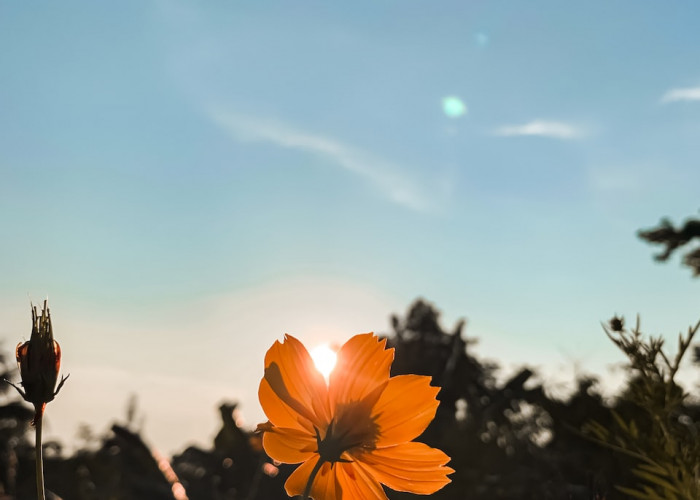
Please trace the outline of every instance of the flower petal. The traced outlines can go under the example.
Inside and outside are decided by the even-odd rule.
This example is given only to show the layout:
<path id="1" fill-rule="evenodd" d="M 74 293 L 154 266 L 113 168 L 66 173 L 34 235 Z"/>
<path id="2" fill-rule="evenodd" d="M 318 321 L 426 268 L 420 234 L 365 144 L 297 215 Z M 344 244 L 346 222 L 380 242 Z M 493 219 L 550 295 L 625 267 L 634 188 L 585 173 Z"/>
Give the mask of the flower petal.
<path id="1" fill-rule="evenodd" d="M 377 480 L 369 473 L 360 466 L 358 462 L 344 463 L 346 462 L 338 462 L 333 465 L 336 468 L 337 480 L 342 490 L 342 500 L 388 500 L 386 495 L 383 489 Z"/>
<path id="2" fill-rule="evenodd" d="M 316 500 L 332 500 L 336 499 L 340 500 L 342 498 L 341 489 L 337 479 L 336 471 L 331 463 L 326 462 L 321 467 L 312 485 L 310 496 Z"/>
<path id="3" fill-rule="evenodd" d="M 322 375 L 316 369 L 310 356 L 304 346 L 295 338 L 289 335 L 285 335 L 284 344 L 276 341 L 268 351 L 265 358 L 265 372 L 264 379 L 269 385 L 275 395 L 290 408 L 318 428 L 325 428 L 330 420 L 328 405 L 327 387 Z M 274 423 L 270 415 L 267 416 Z"/>
<path id="4" fill-rule="evenodd" d="M 260 384 L 258 394 L 261 406 L 265 414 L 274 426 L 286 428 L 293 428 L 299 430 L 305 430 L 310 433 L 313 432 L 313 425 L 310 420 L 304 417 L 284 403 L 275 393 L 268 382 L 263 378 Z"/>
<path id="5" fill-rule="evenodd" d="M 303 463 L 296 469 L 294 470 L 285 483 L 285 490 L 290 497 L 303 494 L 307 483 L 313 469 L 320 458 L 318 455 L 314 455 L 310 459 Z"/>
<path id="6" fill-rule="evenodd" d="M 336 474 L 336 470 L 331 463 L 327 462 L 322 465 L 313 482 L 309 496 L 315 500 L 330 500 L 341 499 L 341 495 L 340 486 L 337 480 Z M 320 457 L 317 455 L 312 458 L 298 467 L 290 476 L 285 483 L 285 490 L 290 497 L 303 494 L 307 485 L 310 476 Z"/>
<path id="7" fill-rule="evenodd" d="M 363 454 L 358 458 L 356 463 L 364 468 L 378 481 L 395 490 L 421 494 L 432 494 L 452 481 L 446 475 L 455 471 L 444 465 L 450 461 L 449 456 L 439 450 L 418 442 L 411 442 L 391 447 L 374 450 Z"/>
<path id="8" fill-rule="evenodd" d="M 331 407 L 363 399 L 379 385 L 384 383 L 389 379 L 391 366 L 394 356 L 394 349 L 385 349 L 386 340 L 381 340 L 372 333 L 355 335 L 345 343 L 338 352 L 336 365 L 330 376 L 329 388 L 331 403 Z"/>
<path id="9" fill-rule="evenodd" d="M 263 446 L 267 454 L 272 458 L 280 462 L 293 464 L 308 460 L 318 450 L 317 442 L 315 437 L 306 432 L 293 429 L 275 427 L 263 433 Z"/>
<path id="10" fill-rule="evenodd" d="M 375 444 L 377 448 L 408 442 L 419 436 L 433 419 L 439 403 L 435 398 L 440 389 L 430 385 L 431 378 L 426 376 L 410 375 L 403 375 L 390 378 L 371 413 L 379 429 L 379 435 Z"/>

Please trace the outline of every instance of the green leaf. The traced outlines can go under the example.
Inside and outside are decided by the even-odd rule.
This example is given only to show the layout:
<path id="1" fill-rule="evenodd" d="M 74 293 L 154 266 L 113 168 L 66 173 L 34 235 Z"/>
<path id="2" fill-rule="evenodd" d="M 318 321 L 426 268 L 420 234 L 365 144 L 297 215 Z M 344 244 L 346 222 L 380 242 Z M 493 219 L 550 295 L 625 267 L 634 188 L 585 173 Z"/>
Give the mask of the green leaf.
<path id="1" fill-rule="evenodd" d="M 623 493 L 639 499 L 646 500 L 657 500 L 647 494 L 647 493 L 636 490 L 629 488 L 618 486 L 614 487 L 619 491 Z"/>
<path id="2" fill-rule="evenodd" d="M 655 474 L 650 473 L 645 471 L 638 468 L 633 471 L 634 474 L 650 482 L 663 488 L 668 492 L 676 493 L 680 494 L 681 492 L 671 483 Z M 668 474 L 663 474 L 666 476 Z"/>
<path id="3" fill-rule="evenodd" d="M 619 413 L 613 410 L 612 415 L 619 427 L 627 433 L 629 433 L 629 431 L 628 427 L 626 423 L 619 414 Z"/>
<path id="4" fill-rule="evenodd" d="M 641 469 L 651 473 L 656 474 L 660 476 L 664 476 L 668 477 L 668 471 L 664 468 L 657 464 L 647 463 L 638 465 L 639 469 Z"/>

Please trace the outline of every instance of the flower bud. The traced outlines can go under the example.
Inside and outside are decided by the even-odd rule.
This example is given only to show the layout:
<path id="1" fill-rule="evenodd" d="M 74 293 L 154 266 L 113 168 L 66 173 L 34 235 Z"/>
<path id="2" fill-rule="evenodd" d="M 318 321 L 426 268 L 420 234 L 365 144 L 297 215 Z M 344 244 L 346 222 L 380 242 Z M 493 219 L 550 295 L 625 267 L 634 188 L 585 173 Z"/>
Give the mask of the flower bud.
<path id="1" fill-rule="evenodd" d="M 621 332 L 624 328 L 625 324 L 624 319 L 623 317 L 618 317 L 616 314 L 614 317 L 609 320 L 609 327 L 612 331 L 617 332 Z"/>
<path id="2" fill-rule="evenodd" d="M 60 368 L 61 351 L 58 342 L 54 340 L 49 309 L 45 300 L 40 316 L 36 307 L 32 305 L 32 329 L 30 340 L 19 344 L 16 349 L 16 357 L 20 372 L 22 389 L 12 384 L 26 401 L 33 404 L 37 412 L 43 412 L 44 405 L 53 400 L 65 381 L 63 377 L 56 389 L 56 385 Z"/>

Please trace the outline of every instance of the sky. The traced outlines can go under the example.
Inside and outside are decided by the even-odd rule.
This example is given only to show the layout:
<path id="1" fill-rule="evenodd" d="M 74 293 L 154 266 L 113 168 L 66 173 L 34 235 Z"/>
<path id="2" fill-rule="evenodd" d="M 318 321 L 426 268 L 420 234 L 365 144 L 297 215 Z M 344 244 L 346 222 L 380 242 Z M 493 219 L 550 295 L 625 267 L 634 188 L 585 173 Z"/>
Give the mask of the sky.
<path id="1" fill-rule="evenodd" d="M 475 354 L 511 366 L 537 366 L 548 380 L 567 380 L 588 371 L 613 381 L 622 358 L 602 332 L 601 323 L 616 314 L 641 317 L 643 330 L 673 338 L 700 319 L 700 284 L 675 258 L 663 265 L 652 261 L 655 250 L 634 234 L 668 216 L 677 224 L 700 210 L 700 4 L 659 2 L 455 1 L 387 0 L 336 2 L 125 0 L 117 2 L 0 2 L 0 342 L 7 353 L 30 335 L 29 303 L 49 298 L 68 383 L 48 410 L 47 431 L 71 446 L 81 422 L 103 433 L 114 419 L 124 420 L 130 394 L 137 395 L 146 439 L 170 454 L 192 443 L 207 446 L 218 429 L 218 403 L 237 399 L 247 426 L 264 419 L 256 398 L 266 348 L 289 332 L 311 346 L 368 331 L 390 332 L 389 314 L 404 314 L 412 301 L 422 296 L 440 308 L 446 328 L 467 317 L 466 336 L 479 339 Z"/>

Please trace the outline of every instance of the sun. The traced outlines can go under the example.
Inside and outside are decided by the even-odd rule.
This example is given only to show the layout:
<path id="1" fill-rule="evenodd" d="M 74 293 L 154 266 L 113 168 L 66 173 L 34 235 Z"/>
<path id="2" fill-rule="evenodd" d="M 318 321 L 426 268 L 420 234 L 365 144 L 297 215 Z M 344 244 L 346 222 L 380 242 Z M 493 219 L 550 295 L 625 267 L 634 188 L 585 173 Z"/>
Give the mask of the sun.
<path id="1" fill-rule="evenodd" d="M 322 344 L 317 346 L 310 351 L 310 355 L 316 368 L 328 382 L 331 373 L 336 364 L 337 356 L 336 352 L 326 344 Z"/>

